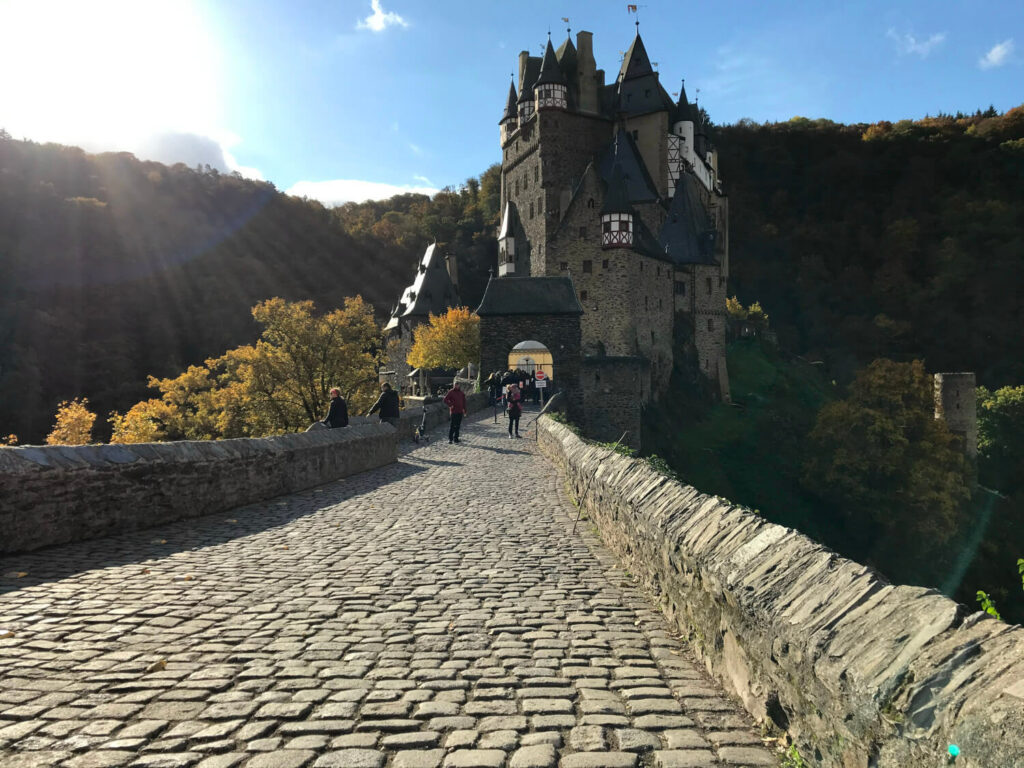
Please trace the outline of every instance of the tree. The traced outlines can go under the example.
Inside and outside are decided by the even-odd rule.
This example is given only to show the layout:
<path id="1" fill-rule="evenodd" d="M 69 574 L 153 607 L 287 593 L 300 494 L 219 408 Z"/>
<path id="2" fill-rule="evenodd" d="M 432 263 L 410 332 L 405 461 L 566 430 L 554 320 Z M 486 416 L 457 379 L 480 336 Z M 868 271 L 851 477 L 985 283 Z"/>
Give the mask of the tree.
<path id="1" fill-rule="evenodd" d="M 55 417 L 55 426 L 46 439 L 47 445 L 83 445 L 91 443 L 91 431 L 97 415 L 88 409 L 88 398 L 76 398 L 70 401 L 63 401 L 59 404 Z"/>
<path id="2" fill-rule="evenodd" d="M 315 315 L 313 301 L 287 302 L 277 297 L 254 306 L 251 314 L 264 327 L 257 344 L 239 347 L 206 361 L 204 366 L 191 366 L 177 377 L 162 379 L 150 377 L 149 385 L 160 392 L 160 398 L 137 403 L 127 414 L 111 414 L 115 442 L 137 442 L 166 439 L 209 439 L 262 436 L 297 431 L 325 415 L 331 387 L 338 386 L 354 411 L 370 407 L 376 386 L 376 370 L 381 358 L 380 332 L 374 321 L 372 307 L 358 296 L 346 299 L 344 307 L 321 316 Z"/>
<path id="3" fill-rule="evenodd" d="M 412 366 L 423 369 L 444 368 L 461 368 L 471 362 L 478 362 L 480 355 L 480 343 L 479 318 L 466 307 L 450 308 L 444 315 L 429 315 L 429 323 L 421 325 L 415 329 L 413 345 L 406 361 Z"/>
<path id="4" fill-rule="evenodd" d="M 1011 387 L 1007 386 L 992 392 L 983 387 L 978 388 L 977 397 L 979 470 L 982 482 L 1009 494 L 1014 494 L 1024 486 L 1024 386 Z"/>
<path id="5" fill-rule="evenodd" d="M 946 540 L 957 530 L 971 487 L 971 469 L 944 421 L 934 418 L 932 380 L 921 361 L 903 364 L 880 358 L 857 374 L 848 398 L 823 406 L 811 433 L 809 456 L 805 463 L 804 484 L 831 503 L 840 513 L 873 531 L 906 540 L 918 538 L 935 544 Z"/>

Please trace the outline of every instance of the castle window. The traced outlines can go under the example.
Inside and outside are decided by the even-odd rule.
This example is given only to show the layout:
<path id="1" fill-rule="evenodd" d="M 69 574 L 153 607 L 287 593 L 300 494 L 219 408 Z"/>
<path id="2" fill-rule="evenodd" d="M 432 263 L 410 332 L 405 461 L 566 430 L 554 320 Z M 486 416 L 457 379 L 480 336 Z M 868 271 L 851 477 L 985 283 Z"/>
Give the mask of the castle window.
<path id="1" fill-rule="evenodd" d="M 528 189 L 529 187 L 529 180 L 528 175 L 524 175 L 523 180 L 523 189 L 524 191 Z"/>
<path id="2" fill-rule="evenodd" d="M 605 258 L 602 262 L 602 268 L 605 269 L 609 269 L 609 260 Z"/>
<path id="3" fill-rule="evenodd" d="M 605 220 L 603 223 L 603 232 L 608 233 L 612 231 L 612 222 L 609 220 Z"/>
<path id="4" fill-rule="evenodd" d="M 532 201 L 529 206 L 529 218 L 533 219 L 534 215 L 534 207 Z"/>
<path id="5" fill-rule="evenodd" d="M 708 331 L 713 331 L 714 329 L 713 319 L 708 318 L 707 323 L 707 327 Z"/>
<path id="6" fill-rule="evenodd" d="M 656 269 L 656 276 L 660 277 L 661 271 L 661 269 L 659 265 Z"/>
<path id="7" fill-rule="evenodd" d="M 534 180 L 537 181 L 539 180 L 539 166 L 535 166 L 534 169 Z"/>
<path id="8" fill-rule="evenodd" d="M 582 263 L 582 269 L 583 273 L 588 274 L 592 273 L 592 260 L 584 260 Z"/>
<path id="9" fill-rule="evenodd" d="M 643 272 L 644 268 L 644 264 L 643 261 L 640 261 L 639 264 L 639 271 Z"/>
<path id="10" fill-rule="evenodd" d="M 559 267 L 560 271 L 565 272 L 569 271 L 568 270 L 568 262 L 564 261 L 563 261 L 559 263 Z"/>
<path id="11" fill-rule="evenodd" d="M 663 300 L 660 298 L 659 297 L 658 303 L 659 309 L 662 309 L 663 307 Z"/>
<path id="12" fill-rule="evenodd" d="M 543 213 L 543 197 L 538 197 L 537 201 L 537 205 L 538 213 Z"/>
<path id="13" fill-rule="evenodd" d="M 656 338 L 655 333 L 652 329 L 651 334 L 651 341 L 652 345 L 656 343 Z"/>
<path id="14" fill-rule="evenodd" d="M 646 295 L 644 298 L 645 310 L 649 309 L 648 302 L 648 298 Z"/>
<path id="15" fill-rule="evenodd" d="M 712 280 L 709 276 L 707 279 L 706 277 L 706 283 L 707 291 L 708 295 L 711 295 L 713 290 L 712 285 Z"/>
<path id="16" fill-rule="evenodd" d="M 586 301 L 588 297 L 588 292 L 586 291 L 581 291 L 580 294 L 580 300 L 582 301 Z"/>
<path id="17" fill-rule="evenodd" d="M 587 207 L 593 209 L 595 206 L 595 202 L 593 198 L 589 198 L 588 200 Z"/>
<path id="18" fill-rule="evenodd" d="M 580 228 L 579 226 L 579 239 L 584 239 L 586 236 L 586 228 L 585 226 L 581 226 Z"/>
<path id="19" fill-rule="evenodd" d="M 681 281 L 676 281 L 674 287 L 674 291 L 676 295 L 685 296 L 686 294 L 686 283 Z"/>

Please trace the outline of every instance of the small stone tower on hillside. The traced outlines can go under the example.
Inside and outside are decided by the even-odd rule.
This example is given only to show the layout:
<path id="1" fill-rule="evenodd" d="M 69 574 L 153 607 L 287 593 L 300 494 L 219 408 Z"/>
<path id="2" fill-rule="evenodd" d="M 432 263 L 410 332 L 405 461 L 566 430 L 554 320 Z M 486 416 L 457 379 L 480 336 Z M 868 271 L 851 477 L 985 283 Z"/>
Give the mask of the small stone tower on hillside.
<path id="1" fill-rule="evenodd" d="M 717 175 L 717 155 L 704 114 L 689 101 L 682 85 L 675 100 L 666 92 L 637 33 L 613 82 L 606 84 L 604 71 L 596 68 L 591 32 L 578 32 L 575 43 L 567 38 L 556 50 L 549 38 L 543 57 L 519 54 L 518 87 L 510 86 L 499 126 L 502 151 L 502 221 L 499 233 L 499 277 L 571 276 L 584 310 L 581 325 L 584 354 L 636 360 L 651 382 L 643 398 L 656 398 L 667 388 L 675 354 L 691 352 L 702 374 L 727 398 L 728 380 L 725 368 L 726 298 L 728 271 L 728 202 Z"/>
<path id="2" fill-rule="evenodd" d="M 934 389 L 935 419 L 944 419 L 950 431 L 960 438 L 965 453 L 972 458 L 977 457 L 977 409 L 976 378 L 974 373 L 968 372 L 959 373 L 934 373 Z"/>

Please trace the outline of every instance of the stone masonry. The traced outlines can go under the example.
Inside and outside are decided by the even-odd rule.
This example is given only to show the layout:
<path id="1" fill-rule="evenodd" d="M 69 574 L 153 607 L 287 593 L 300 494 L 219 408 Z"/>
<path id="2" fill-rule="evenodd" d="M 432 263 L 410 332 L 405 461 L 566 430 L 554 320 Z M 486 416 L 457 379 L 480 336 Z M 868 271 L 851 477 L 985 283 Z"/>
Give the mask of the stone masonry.
<path id="1" fill-rule="evenodd" d="M 359 768 L 465 767 L 554 768 L 764 766 L 776 762 L 745 714 L 713 684 L 634 583 L 593 535 L 586 519 L 572 536 L 572 508 L 563 492 L 563 480 L 528 439 L 509 441 L 489 412 L 469 419 L 461 446 L 438 441 L 407 453 L 396 463 L 288 497 L 206 517 L 0 559 L 0 764 L 6 768 Z"/>

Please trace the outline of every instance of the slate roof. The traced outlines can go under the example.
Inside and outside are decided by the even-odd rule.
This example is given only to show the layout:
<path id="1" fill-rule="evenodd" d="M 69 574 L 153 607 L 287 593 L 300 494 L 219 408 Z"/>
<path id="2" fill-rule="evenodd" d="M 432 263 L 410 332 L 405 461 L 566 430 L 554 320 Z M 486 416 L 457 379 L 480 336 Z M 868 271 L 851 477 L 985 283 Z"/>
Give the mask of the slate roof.
<path id="1" fill-rule="evenodd" d="M 624 57 L 618 78 L 620 82 L 630 79 L 652 74 L 653 68 L 638 31 L 635 37 Z"/>
<path id="2" fill-rule="evenodd" d="M 541 59 L 537 57 L 528 57 L 523 77 L 521 78 L 518 102 L 528 101 L 533 99 L 533 88 L 539 76 L 541 64 Z"/>
<path id="3" fill-rule="evenodd" d="M 517 98 L 515 90 L 514 83 L 510 83 L 510 88 L 506 107 L 501 120 L 498 122 L 503 122 L 509 119 L 517 119 L 518 115 L 517 110 Z"/>
<path id="4" fill-rule="evenodd" d="M 511 201 L 507 201 L 503 214 L 501 226 L 497 239 L 500 240 L 509 237 L 514 237 L 518 227 L 518 216 L 516 207 Z"/>
<path id="5" fill-rule="evenodd" d="M 634 214 L 629 198 L 626 182 L 621 163 L 615 161 L 607 186 L 602 207 L 600 212 L 602 215 L 612 213 L 623 213 Z"/>
<path id="6" fill-rule="evenodd" d="M 692 173 L 686 172 L 680 178 L 667 216 L 658 238 L 663 253 L 661 258 L 667 258 L 677 265 L 698 264 L 716 264 L 714 253 L 714 233 L 697 188 L 700 183 Z"/>
<path id="7" fill-rule="evenodd" d="M 606 184 L 610 183 L 614 167 L 620 164 L 624 180 L 629 203 L 654 202 L 660 199 L 657 189 L 641 157 L 638 149 L 630 134 L 623 129 L 619 129 L 616 139 L 604 151 L 598 165 L 599 173 Z"/>
<path id="8" fill-rule="evenodd" d="M 695 123 L 699 121 L 699 116 L 696 107 L 690 104 L 687 98 L 685 90 L 685 80 L 680 85 L 680 94 L 677 102 L 672 111 L 670 119 L 671 123 L 690 121 Z"/>
<path id="9" fill-rule="evenodd" d="M 436 243 L 428 246 L 418 266 L 415 280 L 405 290 L 398 305 L 393 311 L 385 330 L 397 327 L 400 318 L 413 316 L 422 317 L 444 313 L 450 308 L 458 304 L 458 297 L 445 264 L 444 259 Z"/>
<path id="10" fill-rule="evenodd" d="M 579 315 L 583 313 L 583 309 L 578 300 L 571 277 L 512 277 L 490 278 L 476 314 L 480 316 L 523 315 Z"/>
<path id="11" fill-rule="evenodd" d="M 562 70 L 567 80 L 571 82 L 576 79 L 578 66 L 578 56 L 577 51 L 570 37 L 567 38 L 556 51 L 556 55 Z"/>
<path id="12" fill-rule="evenodd" d="M 540 70 L 539 76 L 534 85 L 547 84 L 556 84 L 567 85 L 567 80 L 556 56 L 553 46 L 549 37 Z"/>

